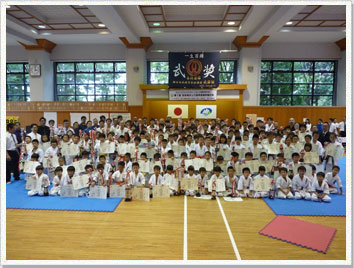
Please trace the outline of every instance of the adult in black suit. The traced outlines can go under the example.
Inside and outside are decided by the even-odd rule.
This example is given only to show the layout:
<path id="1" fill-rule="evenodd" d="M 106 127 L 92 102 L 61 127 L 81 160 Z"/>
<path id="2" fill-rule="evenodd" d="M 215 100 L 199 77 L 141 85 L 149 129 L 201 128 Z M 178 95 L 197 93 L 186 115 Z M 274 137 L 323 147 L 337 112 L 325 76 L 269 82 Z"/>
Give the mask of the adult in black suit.
<path id="1" fill-rule="evenodd" d="M 320 141 L 323 146 L 325 142 L 330 142 L 329 135 L 330 137 L 329 127 L 328 122 L 324 122 L 323 125 L 323 130 L 321 134 L 320 135 L 318 140 Z"/>
<path id="2" fill-rule="evenodd" d="M 41 136 L 46 135 L 49 137 L 50 137 L 50 129 L 47 125 L 46 127 L 46 118 L 42 117 L 40 119 L 40 126 L 38 126 L 38 132 Z"/>

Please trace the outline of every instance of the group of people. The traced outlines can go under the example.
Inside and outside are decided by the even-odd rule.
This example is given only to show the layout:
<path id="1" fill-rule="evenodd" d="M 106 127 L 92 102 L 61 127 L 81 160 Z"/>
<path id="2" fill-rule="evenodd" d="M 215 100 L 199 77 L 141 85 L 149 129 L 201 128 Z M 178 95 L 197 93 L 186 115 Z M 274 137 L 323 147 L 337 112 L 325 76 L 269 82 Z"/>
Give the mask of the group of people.
<path id="1" fill-rule="evenodd" d="M 317 124 L 313 124 L 307 119 L 300 123 L 291 118 L 288 126 L 282 127 L 270 117 L 265 121 L 259 120 L 253 122 L 247 117 L 244 122 L 217 119 L 200 121 L 192 118 L 184 121 L 180 119 L 174 123 L 171 118 L 159 119 L 136 118 L 124 121 L 121 116 L 112 119 L 101 116 L 99 120 L 88 121 L 84 115 L 79 123 L 75 122 L 71 128 L 68 120 L 64 120 L 63 124 L 56 127 L 53 119 L 48 122 L 42 117 L 39 125 L 32 124 L 30 133 L 25 133 L 19 123 L 7 125 L 6 145 L 7 169 L 7 183 L 11 183 L 11 172 L 16 180 L 20 179 L 19 174 L 21 169 L 26 175 L 26 179 L 37 181 L 37 186 L 29 189 L 28 195 L 60 195 L 62 186 L 73 184 L 75 178 L 86 175 L 87 183 L 79 191 L 79 196 L 90 195 L 90 191 L 97 186 L 125 185 L 126 189 L 126 201 L 132 200 L 132 188 L 137 187 L 151 188 L 156 185 L 167 185 L 171 195 L 183 194 L 193 196 L 210 195 L 213 200 L 218 196 L 296 199 L 330 202 L 330 194 L 343 194 L 342 184 L 339 175 L 338 159 L 344 156 L 343 139 L 345 135 L 345 118 L 338 124 L 334 118 L 324 122 L 320 118 Z M 181 189 L 182 180 L 193 178 L 197 183 L 197 189 Z"/>

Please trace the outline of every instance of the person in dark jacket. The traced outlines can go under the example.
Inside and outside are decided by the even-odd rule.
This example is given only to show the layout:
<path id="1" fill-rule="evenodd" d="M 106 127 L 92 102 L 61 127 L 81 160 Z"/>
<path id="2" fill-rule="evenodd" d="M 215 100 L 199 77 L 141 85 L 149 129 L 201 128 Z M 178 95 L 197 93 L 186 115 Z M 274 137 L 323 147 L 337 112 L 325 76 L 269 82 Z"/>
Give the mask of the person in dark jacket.
<path id="1" fill-rule="evenodd" d="M 40 119 L 40 125 L 38 127 L 38 134 L 43 135 L 48 135 L 46 136 L 50 137 L 50 129 L 47 125 L 46 127 L 46 118 L 42 117 Z"/>

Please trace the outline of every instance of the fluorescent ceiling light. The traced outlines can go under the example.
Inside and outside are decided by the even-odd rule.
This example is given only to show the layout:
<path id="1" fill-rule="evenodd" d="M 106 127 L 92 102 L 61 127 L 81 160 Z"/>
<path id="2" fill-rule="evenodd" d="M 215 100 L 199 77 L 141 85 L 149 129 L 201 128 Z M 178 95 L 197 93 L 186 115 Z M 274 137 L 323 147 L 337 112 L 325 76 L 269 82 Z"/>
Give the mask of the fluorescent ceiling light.
<path id="1" fill-rule="evenodd" d="M 12 8 L 11 7 L 10 5 L 6 5 L 7 10 L 8 8 Z"/>
<path id="2" fill-rule="evenodd" d="M 43 32 L 45 33 L 41 33 L 41 35 L 51 35 L 53 33 L 47 32 Z"/>
<path id="3" fill-rule="evenodd" d="M 234 21 L 230 21 L 226 24 L 230 25 L 234 25 L 236 23 Z"/>
<path id="4" fill-rule="evenodd" d="M 44 25 L 38 25 L 38 28 L 43 29 L 47 27 Z"/>
<path id="5" fill-rule="evenodd" d="M 35 34 L 37 34 L 37 31 L 36 31 L 32 29 L 31 32 Z"/>
<path id="6" fill-rule="evenodd" d="M 98 24 L 99 27 L 105 27 L 107 25 L 103 24 Z"/>
<path id="7" fill-rule="evenodd" d="M 153 30 L 152 33 L 162 33 L 164 31 L 160 30 Z"/>
<path id="8" fill-rule="evenodd" d="M 160 26 L 160 23 L 156 22 L 152 24 L 154 25 L 152 26 Z"/>
<path id="9" fill-rule="evenodd" d="M 220 50 L 220 53 L 227 52 L 238 52 L 238 50 Z"/>
<path id="10" fill-rule="evenodd" d="M 290 21 L 285 23 L 287 24 L 285 25 L 292 25 L 294 23 Z"/>
<path id="11" fill-rule="evenodd" d="M 236 30 L 234 29 L 226 29 L 228 30 L 224 30 L 224 32 L 236 32 Z"/>

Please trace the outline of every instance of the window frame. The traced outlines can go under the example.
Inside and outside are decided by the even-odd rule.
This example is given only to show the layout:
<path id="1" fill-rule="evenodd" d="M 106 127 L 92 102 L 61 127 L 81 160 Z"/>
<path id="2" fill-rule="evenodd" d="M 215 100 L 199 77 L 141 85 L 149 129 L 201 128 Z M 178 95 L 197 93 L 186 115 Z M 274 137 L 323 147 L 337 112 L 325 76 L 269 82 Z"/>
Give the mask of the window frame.
<path id="1" fill-rule="evenodd" d="M 335 106 L 336 102 L 337 82 L 337 77 L 338 67 L 337 69 L 338 61 L 336 60 L 315 60 L 311 59 L 307 60 L 306 59 L 296 60 L 269 60 L 265 59 L 260 62 L 271 62 L 271 67 L 270 71 L 263 71 L 261 65 L 260 76 L 262 76 L 262 73 L 271 73 L 271 81 L 268 83 L 262 83 L 260 80 L 260 88 L 261 90 L 262 84 L 266 84 L 270 86 L 270 94 L 263 94 L 259 91 L 260 100 L 259 105 L 262 106 L 283 106 L 281 105 L 273 105 L 273 97 L 290 97 L 291 101 L 291 104 L 287 106 L 312 107 L 327 107 L 323 106 L 314 105 L 314 97 L 332 96 L 332 105 L 330 106 Z M 333 73 L 333 83 L 315 83 L 315 73 Z M 313 78 L 311 83 L 294 83 L 294 73 L 305 73 L 312 74 Z M 273 83 L 273 77 L 274 73 L 291 73 L 291 83 Z M 284 94 L 273 94 L 273 84 L 278 85 L 284 84 L 291 85 L 291 94 L 288 95 Z M 317 94 L 316 95 L 314 91 L 317 84 L 328 85 L 333 85 L 333 92 L 331 95 Z M 307 95 L 298 95 L 294 94 L 294 84 L 299 85 L 311 85 L 311 94 Z M 334 71 L 315 71 L 315 62 L 332 62 L 334 65 Z M 306 71 L 294 70 L 294 62 L 311 62 L 313 67 L 311 71 Z M 278 70 L 274 71 L 274 62 L 292 62 L 291 70 L 287 71 Z M 311 97 L 311 105 L 293 105 L 294 96 L 305 97 Z M 268 96 L 270 99 L 270 105 L 261 105 L 261 96 Z"/>
<path id="2" fill-rule="evenodd" d="M 220 62 L 225 61 L 234 62 L 234 70 L 230 72 L 224 72 L 226 71 L 221 72 L 219 69 L 219 84 L 231 84 L 227 82 L 224 82 L 226 83 L 220 82 L 220 74 L 223 73 L 233 73 L 234 81 L 230 83 L 232 84 L 236 84 L 237 82 L 237 59 L 224 59 L 220 60 Z M 168 64 L 168 60 L 148 60 L 147 63 L 147 82 L 148 84 L 157 85 L 151 83 L 151 74 L 154 73 L 165 73 L 169 74 L 169 72 L 151 72 L 151 62 L 167 62 Z"/>
<path id="3" fill-rule="evenodd" d="M 6 101 L 23 101 L 25 102 L 30 101 L 30 92 L 28 92 L 28 88 L 30 88 L 30 81 L 27 85 L 26 82 L 26 74 L 30 75 L 29 74 L 29 63 L 27 62 L 6 62 Z M 7 76 L 10 74 L 22 74 L 23 76 L 23 83 L 19 84 L 10 84 L 13 85 L 20 85 L 24 87 L 24 94 L 10 94 L 8 93 L 9 91 L 8 87 L 9 85 L 7 81 Z M 21 64 L 22 66 L 22 72 L 14 73 L 8 73 L 7 70 L 7 66 L 11 64 Z M 9 96 L 10 98 L 11 96 L 24 97 L 24 100 L 9 100 Z M 28 65 L 27 72 L 26 71 L 25 65 Z M 27 99 L 28 96 L 28 101 Z"/>
<path id="4" fill-rule="evenodd" d="M 126 63 L 126 61 L 120 60 L 113 61 L 60 61 L 54 62 L 54 95 L 55 101 L 65 101 L 57 99 L 62 96 L 70 97 L 74 97 L 74 101 L 80 101 L 84 102 L 87 100 L 78 100 L 77 98 L 82 96 L 87 97 L 91 96 L 95 99 L 91 102 L 101 101 L 103 100 L 96 100 L 96 97 L 104 96 L 102 97 L 112 96 L 112 94 L 108 94 L 104 95 L 96 94 L 96 86 L 103 85 L 114 86 L 114 95 L 113 93 L 114 100 L 107 100 L 110 101 L 119 102 L 123 102 L 127 101 L 127 83 L 118 83 L 112 82 L 114 83 L 96 84 L 96 74 L 117 74 L 122 73 L 126 74 L 128 71 L 116 71 L 116 63 Z M 57 74 L 74 74 L 74 83 L 68 84 L 57 83 Z M 71 85 L 75 86 L 75 94 L 71 95 L 65 94 L 58 94 L 57 85 Z M 93 83 L 87 83 L 77 84 L 77 74 L 93 74 Z M 83 86 L 93 85 L 94 91 L 93 95 L 89 94 L 83 95 L 77 93 L 77 86 Z M 96 71 L 96 64 L 100 63 L 113 63 L 113 71 L 108 72 Z M 94 64 L 93 68 L 93 72 L 81 72 L 77 70 L 77 64 L 81 63 L 92 63 Z M 74 64 L 74 71 L 72 72 L 67 71 L 63 72 L 58 72 L 57 69 L 58 64 Z M 126 94 L 124 95 L 120 94 L 116 94 L 116 87 L 120 85 L 125 85 L 126 89 Z M 126 100 L 120 101 L 122 100 L 116 100 L 116 97 L 121 97 L 122 95 Z M 107 101 L 106 99 L 102 101 Z M 115 80 L 115 76 L 113 79 Z"/>

